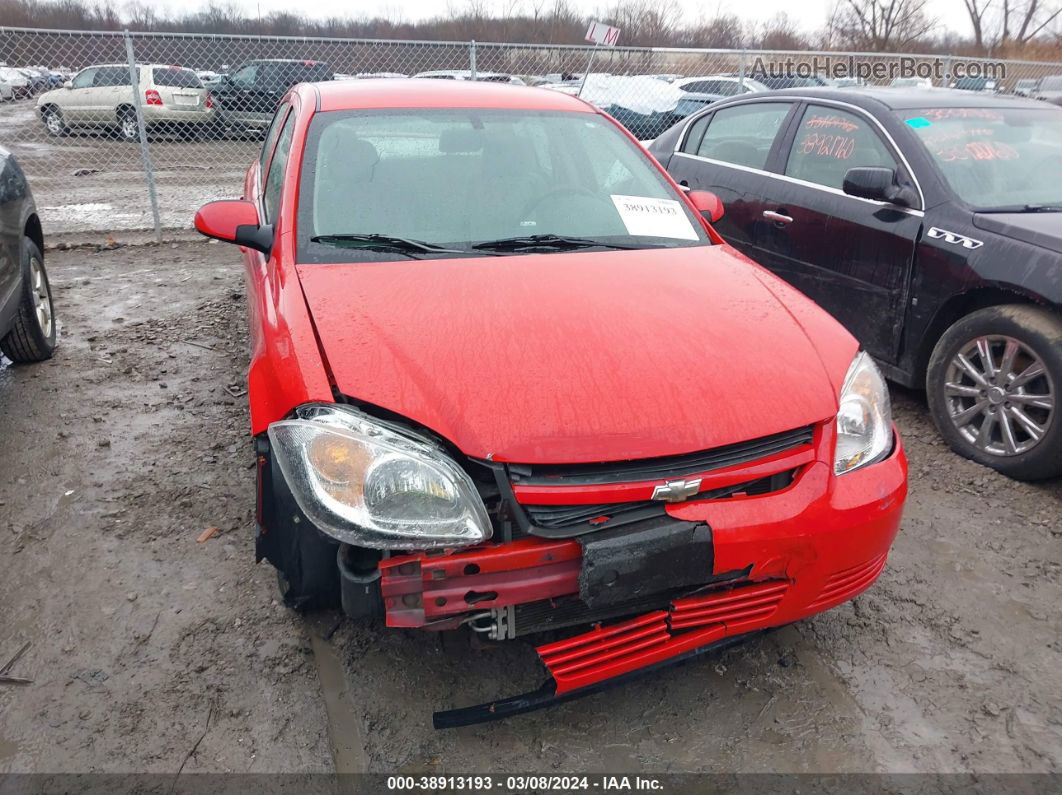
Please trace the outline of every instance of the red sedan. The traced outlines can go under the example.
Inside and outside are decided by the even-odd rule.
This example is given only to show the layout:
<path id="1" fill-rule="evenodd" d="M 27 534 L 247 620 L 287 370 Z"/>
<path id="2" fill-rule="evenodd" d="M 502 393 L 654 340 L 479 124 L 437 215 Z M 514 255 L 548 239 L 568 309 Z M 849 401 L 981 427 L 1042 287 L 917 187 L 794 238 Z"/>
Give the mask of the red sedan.
<path id="1" fill-rule="evenodd" d="M 200 233 L 240 245 L 245 252 L 253 345 L 248 392 L 257 458 L 257 554 L 277 567 L 287 605 L 338 606 L 355 618 L 382 615 L 388 626 L 439 631 L 463 626 L 498 641 L 549 632 L 552 641 L 536 646 L 548 676 L 535 693 L 436 714 L 436 726 L 452 726 L 526 711 L 828 609 L 864 591 L 882 572 L 906 497 L 906 460 L 891 419 L 888 391 L 875 364 L 840 325 L 806 298 L 726 244 L 710 226 L 724 210 L 711 193 L 684 193 L 623 128 L 589 104 L 560 93 L 488 83 L 384 80 L 299 85 L 287 95 L 246 178 L 244 200 L 207 203 L 195 217 Z"/>

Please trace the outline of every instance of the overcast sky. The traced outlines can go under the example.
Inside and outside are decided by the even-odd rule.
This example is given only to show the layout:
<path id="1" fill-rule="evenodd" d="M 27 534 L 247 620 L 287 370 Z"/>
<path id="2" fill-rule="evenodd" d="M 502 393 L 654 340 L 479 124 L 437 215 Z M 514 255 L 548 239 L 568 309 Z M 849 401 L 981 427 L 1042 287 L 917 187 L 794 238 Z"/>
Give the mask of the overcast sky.
<path id="1" fill-rule="evenodd" d="M 311 16 L 372 16 L 377 14 L 391 18 L 416 20 L 439 15 L 451 7 L 462 8 L 464 0 L 316 0 L 312 3 L 292 5 L 291 0 L 234 0 L 248 13 L 266 15 L 274 11 L 290 11 L 294 8 Z M 678 0 L 685 19 L 710 18 L 721 13 L 733 13 L 747 21 L 762 22 L 782 10 L 796 18 L 807 33 L 823 27 L 833 0 L 710 0 Z M 970 29 L 961 0 L 929 0 L 930 12 L 939 18 L 943 26 L 963 34 L 968 34 Z M 611 4 L 606 0 L 570 0 L 572 6 L 589 15 Z M 177 4 L 171 0 L 160 0 L 158 5 L 183 9 L 205 4 L 207 0 L 191 0 Z M 499 9 L 511 5 L 507 0 L 487 0 L 495 3 Z"/>

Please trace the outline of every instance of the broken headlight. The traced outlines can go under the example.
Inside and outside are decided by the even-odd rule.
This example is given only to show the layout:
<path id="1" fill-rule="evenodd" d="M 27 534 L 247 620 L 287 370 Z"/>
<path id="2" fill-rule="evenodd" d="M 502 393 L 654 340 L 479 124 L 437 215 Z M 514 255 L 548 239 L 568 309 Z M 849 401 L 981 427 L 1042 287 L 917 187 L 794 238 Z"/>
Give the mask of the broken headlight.
<path id="1" fill-rule="evenodd" d="M 300 406 L 294 419 L 272 423 L 267 432 L 282 473 L 299 507 L 316 526 L 329 535 L 347 544 L 382 549 L 422 549 L 469 546 L 490 538 L 491 525 L 483 503 L 470 477 L 437 445 L 397 426 L 377 420 L 349 407 L 327 404 Z"/>
<path id="2" fill-rule="evenodd" d="M 844 474 L 878 461 L 885 457 L 892 448 L 892 425 L 889 393 L 883 377 L 870 356 L 863 351 L 856 355 L 847 372 L 841 392 L 839 408 L 836 421 L 837 436 L 834 467 L 835 474 Z"/>

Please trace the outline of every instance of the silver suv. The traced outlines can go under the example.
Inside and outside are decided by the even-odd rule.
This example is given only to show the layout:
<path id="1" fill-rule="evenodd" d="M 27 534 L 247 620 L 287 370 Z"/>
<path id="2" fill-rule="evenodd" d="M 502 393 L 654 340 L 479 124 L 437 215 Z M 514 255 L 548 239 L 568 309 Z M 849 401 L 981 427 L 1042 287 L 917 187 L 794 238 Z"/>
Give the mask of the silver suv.
<path id="1" fill-rule="evenodd" d="M 1062 105 L 1062 75 L 1052 75 L 1041 78 L 1035 90 L 1032 94 L 1034 98 L 1049 102 L 1058 105 Z"/>
<path id="2" fill-rule="evenodd" d="M 41 94 L 37 100 L 38 111 L 47 130 L 52 136 L 63 136 L 72 128 L 116 129 L 123 139 L 134 141 L 139 139 L 138 127 L 128 64 L 106 64 L 84 68 L 61 88 Z M 152 129 L 177 130 L 195 133 L 209 131 L 214 120 L 214 103 L 209 93 L 193 70 L 175 66 L 150 64 L 136 66 L 138 81 L 136 96 L 142 110 L 146 128 Z"/>

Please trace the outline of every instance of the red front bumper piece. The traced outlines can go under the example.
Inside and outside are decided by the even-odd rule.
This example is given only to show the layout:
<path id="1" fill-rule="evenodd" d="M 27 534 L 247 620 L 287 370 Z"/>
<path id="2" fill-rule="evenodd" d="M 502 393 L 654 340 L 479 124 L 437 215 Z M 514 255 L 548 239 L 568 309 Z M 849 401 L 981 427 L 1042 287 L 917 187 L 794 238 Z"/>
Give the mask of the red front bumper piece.
<path id="1" fill-rule="evenodd" d="M 842 476 L 833 476 L 830 463 L 822 459 L 805 467 L 789 488 L 773 494 L 681 503 L 667 509 L 674 519 L 703 522 L 711 528 L 714 562 L 712 576 L 739 575 L 731 581 L 714 583 L 670 601 L 666 607 L 612 624 L 599 624 L 581 634 L 535 648 L 551 677 L 535 692 L 472 707 L 434 714 L 438 729 L 500 718 L 592 692 L 610 684 L 734 644 L 750 635 L 814 615 L 855 597 L 871 585 L 884 569 L 888 552 L 900 524 L 906 493 L 906 460 L 898 438 L 895 449 L 886 460 Z M 535 585 L 541 598 L 578 593 L 578 579 L 569 579 L 580 566 L 577 543 L 535 540 L 495 546 L 499 550 L 515 546 L 523 556 L 541 548 L 564 557 L 565 575 Z M 411 556 L 388 563 L 392 568 L 419 559 L 418 584 L 426 602 L 446 584 L 446 578 L 434 579 L 434 558 Z M 509 571 L 517 583 L 511 592 L 502 584 L 494 595 L 499 605 L 522 603 L 517 595 L 533 572 Z M 395 625 L 402 615 L 388 593 L 401 600 L 398 584 L 385 573 L 384 584 L 389 624 Z M 438 558 L 441 562 L 502 554 L 481 549 Z"/>

